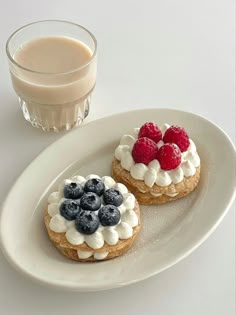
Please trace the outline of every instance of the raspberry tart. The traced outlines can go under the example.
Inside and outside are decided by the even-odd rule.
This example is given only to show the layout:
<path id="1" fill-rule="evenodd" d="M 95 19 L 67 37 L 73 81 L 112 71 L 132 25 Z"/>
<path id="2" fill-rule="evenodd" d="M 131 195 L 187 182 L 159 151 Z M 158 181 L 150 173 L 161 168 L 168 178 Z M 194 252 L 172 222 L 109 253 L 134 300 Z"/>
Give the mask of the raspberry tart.
<path id="1" fill-rule="evenodd" d="M 50 239 L 63 255 L 74 260 L 81 261 L 92 262 L 114 258 L 123 254 L 130 248 L 137 237 L 141 226 L 139 205 L 133 194 L 129 193 L 125 185 L 121 183 L 117 183 L 109 176 L 105 176 L 101 178 L 97 175 L 91 174 L 85 178 L 81 176 L 75 176 L 62 182 L 56 192 L 52 192 L 48 198 L 48 206 L 44 214 L 44 220 L 47 230 Z"/>
<path id="2" fill-rule="evenodd" d="M 130 135 L 123 135 L 119 144 L 115 151 L 115 156 L 112 163 L 112 175 L 115 180 L 124 184 L 135 196 L 140 204 L 146 205 L 153 204 L 160 204 L 181 198 L 185 196 L 195 189 L 200 179 L 200 158 L 197 152 L 196 146 L 183 127 L 164 124 L 161 128 L 153 122 L 148 122 L 139 128 L 135 128 L 134 132 Z"/>

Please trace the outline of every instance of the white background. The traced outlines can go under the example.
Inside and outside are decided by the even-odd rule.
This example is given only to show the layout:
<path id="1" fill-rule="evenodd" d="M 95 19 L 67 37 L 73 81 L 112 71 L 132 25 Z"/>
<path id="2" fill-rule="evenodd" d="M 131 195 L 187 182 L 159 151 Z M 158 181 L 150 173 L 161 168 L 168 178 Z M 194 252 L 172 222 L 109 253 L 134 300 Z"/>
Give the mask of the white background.
<path id="1" fill-rule="evenodd" d="M 22 117 L 10 81 L 5 53 L 5 43 L 9 35 L 17 28 L 32 21 L 44 19 L 66 19 L 83 25 L 92 31 L 98 40 L 99 58 L 98 78 L 90 115 L 88 121 L 117 112 L 146 107 L 169 107 L 192 111 L 214 121 L 235 141 L 234 64 L 234 0 L 203 0 L 103 1 L 81 1 L 37 0 L 6 1 L 0 0 L 0 141 L 0 160 L 1 164 L 0 189 L 0 199 L 1 203 L 17 177 L 38 153 L 63 134 L 48 134 L 32 128 Z M 221 225 L 211 237 L 202 246 L 186 259 L 163 273 L 140 283 L 120 289 L 105 292 L 81 294 L 56 291 L 42 287 L 28 280 L 11 268 L 0 252 L 0 314 L 30 315 L 39 314 L 116 314 L 207 315 L 235 315 L 235 215 L 233 206 Z M 16 215 L 20 215 L 20 209 L 15 209 Z"/>

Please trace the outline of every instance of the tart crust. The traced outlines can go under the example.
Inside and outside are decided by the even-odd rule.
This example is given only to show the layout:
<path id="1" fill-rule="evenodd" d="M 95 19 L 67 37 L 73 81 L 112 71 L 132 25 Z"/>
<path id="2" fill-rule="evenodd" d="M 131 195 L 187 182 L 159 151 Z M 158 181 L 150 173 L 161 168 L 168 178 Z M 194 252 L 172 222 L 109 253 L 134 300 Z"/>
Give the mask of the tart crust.
<path id="1" fill-rule="evenodd" d="M 196 168 L 196 173 L 192 176 L 188 177 L 184 177 L 184 178 L 180 183 L 174 184 L 173 183 L 167 186 L 163 187 L 159 186 L 155 184 L 151 187 L 147 186 L 142 180 L 137 180 L 132 177 L 129 172 L 122 168 L 120 161 L 114 158 L 112 162 L 112 177 L 118 182 L 123 183 L 127 187 L 130 192 L 134 194 L 139 203 L 143 205 L 161 204 L 181 198 L 187 195 L 194 190 L 198 183 L 200 178 L 200 166 Z M 177 194 L 176 196 L 172 197 L 165 194 Z M 163 194 L 160 196 L 156 197 L 151 194 Z"/>

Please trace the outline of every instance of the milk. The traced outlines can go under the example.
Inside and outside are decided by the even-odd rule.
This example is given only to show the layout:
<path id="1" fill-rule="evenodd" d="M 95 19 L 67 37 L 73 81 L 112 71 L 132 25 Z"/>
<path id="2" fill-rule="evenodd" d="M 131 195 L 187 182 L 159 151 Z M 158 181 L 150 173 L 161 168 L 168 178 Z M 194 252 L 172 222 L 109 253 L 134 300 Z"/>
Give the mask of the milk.
<path id="1" fill-rule="evenodd" d="M 12 64 L 10 68 L 13 85 L 16 92 L 21 100 L 22 104 L 28 112 L 31 121 L 35 118 L 41 127 L 46 122 L 46 129 L 70 129 L 66 126 L 76 124 L 76 120 L 90 101 L 90 95 L 95 85 L 96 75 L 96 58 L 93 58 L 91 50 L 85 44 L 78 40 L 63 36 L 56 36 L 54 37 L 43 37 L 32 40 L 22 44 L 15 52 L 13 57 L 18 66 Z"/>

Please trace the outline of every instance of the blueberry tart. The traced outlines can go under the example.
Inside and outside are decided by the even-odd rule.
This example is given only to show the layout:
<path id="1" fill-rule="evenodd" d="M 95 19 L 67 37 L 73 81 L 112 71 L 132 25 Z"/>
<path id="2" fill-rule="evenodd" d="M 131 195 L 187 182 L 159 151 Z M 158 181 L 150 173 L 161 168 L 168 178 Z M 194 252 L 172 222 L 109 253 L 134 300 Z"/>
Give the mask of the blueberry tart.
<path id="1" fill-rule="evenodd" d="M 133 194 L 130 193 L 124 184 L 115 182 L 113 178 L 109 176 L 100 177 L 96 175 L 92 174 L 86 177 L 80 176 L 75 176 L 69 179 L 65 179 L 59 186 L 58 190 L 50 194 L 48 198 L 48 206 L 45 211 L 44 220 L 47 230 L 50 239 L 63 255 L 74 260 L 88 262 L 92 262 L 110 259 L 120 256 L 126 252 L 132 245 L 139 233 L 141 225 L 139 205 Z"/>

